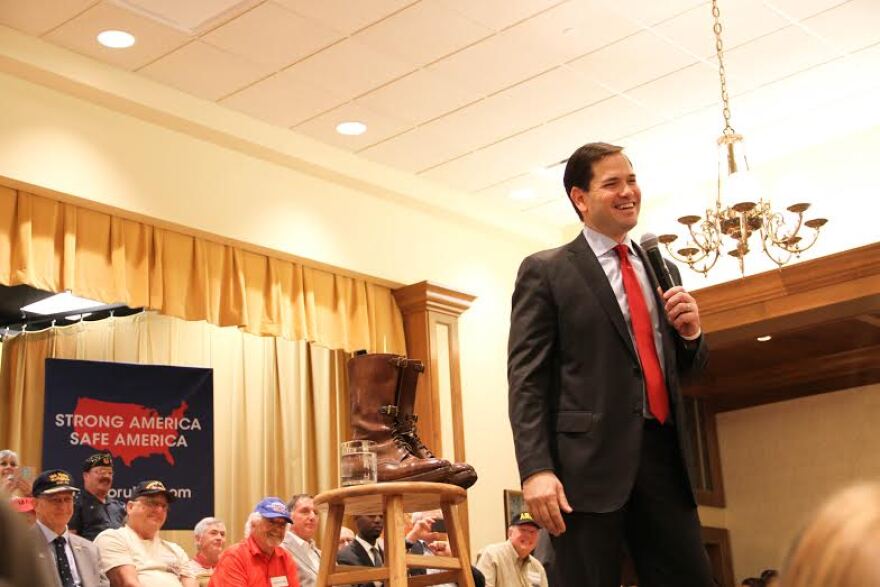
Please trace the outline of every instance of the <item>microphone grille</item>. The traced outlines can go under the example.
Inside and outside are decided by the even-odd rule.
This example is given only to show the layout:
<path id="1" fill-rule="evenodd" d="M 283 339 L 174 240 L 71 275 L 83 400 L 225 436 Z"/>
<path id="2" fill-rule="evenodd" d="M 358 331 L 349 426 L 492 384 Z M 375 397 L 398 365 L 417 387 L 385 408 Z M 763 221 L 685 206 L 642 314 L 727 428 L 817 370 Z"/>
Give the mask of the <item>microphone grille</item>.
<path id="1" fill-rule="evenodd" d="M 640 245 L 645 249 L 650 249 L 659 247 L 659 242 L 657 236 L 650 232 L 645 232 L 641 237 L 640 241 Z"/>

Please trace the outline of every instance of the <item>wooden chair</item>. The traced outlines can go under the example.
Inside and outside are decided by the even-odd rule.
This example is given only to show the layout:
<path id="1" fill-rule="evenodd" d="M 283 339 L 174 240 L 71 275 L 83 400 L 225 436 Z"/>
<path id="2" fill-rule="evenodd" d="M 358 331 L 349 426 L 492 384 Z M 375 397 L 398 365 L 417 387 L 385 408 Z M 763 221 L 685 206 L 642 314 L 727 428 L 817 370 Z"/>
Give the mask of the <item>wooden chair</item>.
<path id="1" fill-rule="evenodd" d="M 466 490 L 452 485 L 429 482 L 391 482 L 347 487 L 328 491 L 315 496 L 314 502 L 318 509 L 328 511 L 327 524 L 321 541 L 322 559 L 316 583 L 317 587 L 328 587 L 332 585 L 348 585 L 374 581 L 384 581 L 386 587 L 423 586 L 454 582 L 461 587 L 474 587 L 469 553 L 457 505 L 466 501 Z M 384 567 L 337 566 L 335 556 L 343 519 L 345 514 L 354 515 L 384 514 L 385 540 L 385 563 Z M 415 555 L 406 553 L 404 531 L 404 512 L 428 511 L 442 509 L 453 557 Z M 438 573 L 408 577 L 408 568 L 443 569 Z"/>

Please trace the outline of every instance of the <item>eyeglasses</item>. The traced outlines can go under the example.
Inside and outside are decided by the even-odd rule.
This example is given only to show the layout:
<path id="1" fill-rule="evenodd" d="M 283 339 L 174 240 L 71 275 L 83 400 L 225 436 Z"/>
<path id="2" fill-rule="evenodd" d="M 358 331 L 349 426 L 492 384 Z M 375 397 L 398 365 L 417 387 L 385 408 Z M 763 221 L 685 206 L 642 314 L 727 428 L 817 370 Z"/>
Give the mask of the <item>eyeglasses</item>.
<path id="1" fill-rule="evenodd" d="M 166 502 L 158 500 L 154 500 L 138 499 L 137 502 L 141 504 L 145 507 L 152 509 L 159 509 L 168 510 L 169 504 Z"/>

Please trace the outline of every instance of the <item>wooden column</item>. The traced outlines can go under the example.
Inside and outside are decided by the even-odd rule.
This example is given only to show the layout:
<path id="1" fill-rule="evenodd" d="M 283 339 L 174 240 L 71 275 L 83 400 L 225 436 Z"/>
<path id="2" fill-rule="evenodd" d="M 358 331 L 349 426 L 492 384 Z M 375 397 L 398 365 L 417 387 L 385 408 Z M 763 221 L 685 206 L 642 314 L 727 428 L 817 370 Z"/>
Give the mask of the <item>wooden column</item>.
<path id="1" fill-rule="evenodd" d="M 462 411 L 459 349 L 458 338 L 458 317 L 469 308 L 475 297 L 428 281 L 423 281 L 394 290 L 393 294 L 403 315 L 408 357 L 422 361 L 426 370 L 419 379 L 414 412 L 418 417 L 418 431 L 421 438 L 437 456 L 455 462 L 466 462 Z M 468 517 L 465 509 L 461 516 L 466 533 L 468 535 Z"/>

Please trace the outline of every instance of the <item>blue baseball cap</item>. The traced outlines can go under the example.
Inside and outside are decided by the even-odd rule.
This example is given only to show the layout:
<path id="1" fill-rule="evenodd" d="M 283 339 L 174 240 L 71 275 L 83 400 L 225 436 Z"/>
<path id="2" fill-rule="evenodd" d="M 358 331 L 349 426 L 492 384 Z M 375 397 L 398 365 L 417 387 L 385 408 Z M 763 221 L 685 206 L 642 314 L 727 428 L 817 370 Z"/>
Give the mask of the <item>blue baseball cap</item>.
<path id="1" fill-rule="evenodd" d="M 257 504 L 254 512 L 259 514 L 265 518 L 284 518 L 288 523 L 292 523 L 290 513 L 284 501 L 277 497 L 266 497 Z"/>

